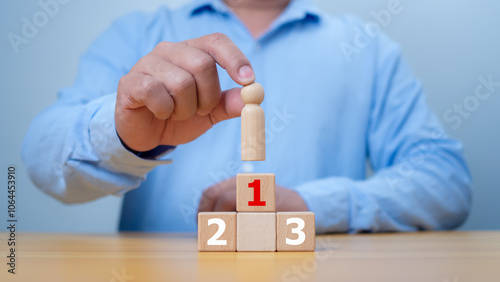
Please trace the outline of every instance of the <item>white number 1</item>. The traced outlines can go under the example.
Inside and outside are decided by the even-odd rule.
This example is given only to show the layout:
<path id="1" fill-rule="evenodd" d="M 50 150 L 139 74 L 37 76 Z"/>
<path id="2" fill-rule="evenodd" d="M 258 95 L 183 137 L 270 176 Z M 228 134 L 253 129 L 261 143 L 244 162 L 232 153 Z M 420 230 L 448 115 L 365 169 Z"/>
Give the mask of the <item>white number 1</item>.
<path id="1" fill-rule="evenodd" d="M 286 238 L 286 244 L 289 245 L 299 245 L 305 242 L 306 236 L 304 232 L 302 231 L 305 227 L 305 223 L 303 219 L 299 218 L 288 218 L 287 221 L 287 225 L 293 224 L 293 223 L 297 224 L 297 228 L 292 228 L 291 232 L 295 234 L 298 234 L 298 239 L 293 240 L 288 238 Z"/>
<path id="2" fill-rule="evenodd" d="M 209 226 L 213 224 L 217 224 L 219 228 L 218 229 L 216 233 L 207 241 L 207 245 L 220 245 L 224 246 L 227 245 L 227 240 L 218 240 L 223 233 L 224 233 L 226 226 L 225 222 L 222 219 L 218 218 L 213 218 L 208 220 L 208 226 Z"/>

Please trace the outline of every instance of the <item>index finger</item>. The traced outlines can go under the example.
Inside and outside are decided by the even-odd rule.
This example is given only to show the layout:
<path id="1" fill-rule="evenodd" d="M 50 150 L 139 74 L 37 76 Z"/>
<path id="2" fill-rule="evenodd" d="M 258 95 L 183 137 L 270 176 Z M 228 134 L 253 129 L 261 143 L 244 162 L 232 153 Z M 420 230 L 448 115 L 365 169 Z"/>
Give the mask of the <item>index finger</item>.
<path id="1" fill-rule="evenodd" d="M 230 38 L 221 33 L 215 33 L 207 35 L 201 37 L 185 41 L 184 43 L 190 46 L 198 49 L 210 55 L 221 67 L 225 69 L 231 78 L 237 83 L 244 86 L 253 83 L 255 79 L 255 75 L 249 60 Z"/>

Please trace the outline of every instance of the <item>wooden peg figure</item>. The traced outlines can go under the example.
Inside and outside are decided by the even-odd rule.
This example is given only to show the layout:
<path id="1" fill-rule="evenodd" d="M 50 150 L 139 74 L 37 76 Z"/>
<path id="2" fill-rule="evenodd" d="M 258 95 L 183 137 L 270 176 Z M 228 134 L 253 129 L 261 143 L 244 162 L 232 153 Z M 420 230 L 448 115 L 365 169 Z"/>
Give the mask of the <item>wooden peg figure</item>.
<path id="1" fill-rule="evenodd" d="M 264 111 L 260 105 L 264 99 L 264 90 L 261 84 L 255 82 L 243 87 L 241 91 L 241 95 L 242 99 L 245 104 L 241 114 L 241 155 L 243 161 L 261 161 L 265 160 L 265 116 Z"/>

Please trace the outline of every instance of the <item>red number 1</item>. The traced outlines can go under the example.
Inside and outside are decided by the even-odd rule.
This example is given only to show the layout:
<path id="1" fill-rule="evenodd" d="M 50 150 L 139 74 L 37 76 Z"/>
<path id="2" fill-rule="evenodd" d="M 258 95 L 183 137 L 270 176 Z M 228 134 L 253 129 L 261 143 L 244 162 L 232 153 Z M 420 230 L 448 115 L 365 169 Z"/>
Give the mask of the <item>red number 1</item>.
<path id="1" fill-rule="evenodd" d="M 249 189 L 250 188 L 254 188 L 254 199 L 253 201 L 249 201 L 248 204 L 250 206 L 266 206 L 266 201 L 261 201 L 260 179 L 257 179 L 253 182 L 248 184 Z"/>

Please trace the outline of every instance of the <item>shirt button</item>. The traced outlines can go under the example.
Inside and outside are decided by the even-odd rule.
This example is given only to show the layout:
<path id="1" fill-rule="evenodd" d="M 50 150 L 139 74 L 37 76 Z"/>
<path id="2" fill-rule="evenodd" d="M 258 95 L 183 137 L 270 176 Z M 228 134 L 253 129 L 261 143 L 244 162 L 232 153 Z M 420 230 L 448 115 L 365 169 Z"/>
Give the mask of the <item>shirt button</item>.
<path id="1" fill-rule="evenodd" d="M 261 45 L 260 44 L 256 44 L 254 48 L 255 51 L 257 52 L 261 50 Z"/>
<path id="2" fill-rule="evenodd" d="M 254 170 L 254 165 L 250 163 L 246 162 L 244 164 L 243 162 L 241 169 L 243 173 L 252 173 Z"/>

